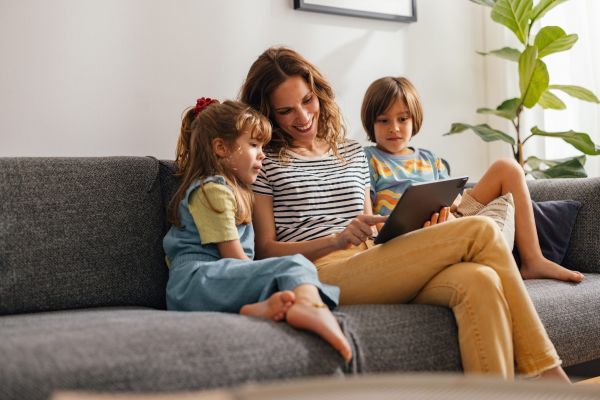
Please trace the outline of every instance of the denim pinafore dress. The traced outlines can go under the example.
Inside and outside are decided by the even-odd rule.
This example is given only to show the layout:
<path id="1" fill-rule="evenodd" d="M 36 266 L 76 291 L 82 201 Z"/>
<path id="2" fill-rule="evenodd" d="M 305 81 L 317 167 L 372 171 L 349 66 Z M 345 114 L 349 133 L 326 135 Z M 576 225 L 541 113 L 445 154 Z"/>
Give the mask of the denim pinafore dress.
<path id="1" fill-rule="evenodd" d="M 190 195 L 203 184 L 211 182 L 227 185 L 223 176 L 213 176 L 191 184 L 181 202 L 179 208 L 181 227 L 172 226 L 163 240 L 163 247 L 170 266 L 166 294 L 167 309 L 182 311 L 214 311 L 238 313 L 242 305 L 263 301 L 277 291 L 291 290 L 301 284 L 310 284 L 316 286 L 324 303 L 332 309 L 338 305 L 340 288 L 319 282 L 315 266 L 310 261 L 300 254 L 254 261 L 254 233 L 252 224 L 241 224 L 237 226 L 240 241 L 245 253 L 251 260 L 244 260 L 220 257 L 216 244 L 203 245 L 196 225 L 189 210 Z"/>

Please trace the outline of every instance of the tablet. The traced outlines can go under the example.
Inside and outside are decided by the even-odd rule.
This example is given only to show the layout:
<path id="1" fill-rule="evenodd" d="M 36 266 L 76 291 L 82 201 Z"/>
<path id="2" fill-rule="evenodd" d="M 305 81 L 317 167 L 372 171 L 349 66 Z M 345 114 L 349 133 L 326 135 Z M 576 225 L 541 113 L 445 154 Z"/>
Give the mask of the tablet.
<path id="1" fill-rule="evenodd" d="M 469 177 L 464 176 L 462 177 L 445 179 L 428 182 L 415 183 L 406 190 L 394 208 L 374 241 L 375 244 L 381 244 L 401 235 L 423 227 L 424 223 L 429 220 L 434 213 L 438 212 L 443 207 L 450 206 L 458 195 L 461 193 Z"/>

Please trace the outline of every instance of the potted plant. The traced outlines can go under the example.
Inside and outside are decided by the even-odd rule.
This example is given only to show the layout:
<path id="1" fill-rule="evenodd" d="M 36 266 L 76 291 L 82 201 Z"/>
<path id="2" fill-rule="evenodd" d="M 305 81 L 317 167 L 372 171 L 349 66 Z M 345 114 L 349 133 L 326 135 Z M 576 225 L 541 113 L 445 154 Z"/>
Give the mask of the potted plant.
<path id="1" fill-rule="evenodd" d="M 508 143 L 516 160 L 521 164 L 526 172 L 536 178 L 579 177 L 587 177 L 584 167 L 586 155 L 600 155 L 600 150 L 586 133 L 571 130 L 562 132 L 546 132 L 535 126 L 526 135 L 522 130 L 521 121 L 522 113 L 538 105 L 546 109 L 564 110 L 567 105 L 553 92 L 561 92 L 581 100 L 596 103 L 600 103 L 596 95 L 589 90 L 579 86 L 560 84 L 551 84 L 549 74 L 543 58 L 554 53 L 568 51 L 578 40 L 578 34 L 568 34 L 558 26 L 542 26 L 534 33 L 534 24 L 550 10 L 568 0 L 541 0 L 534 5 L 532 0 L 470 0 L 480 5 L 490 7 L 492 20 L 503 25 L 514 33 L 519 40 L 521 49 L 506 47 L 488 52 L 477 52 L 483 55 L 492 55 L 515 63 L 519 80 L 520 96 L 506 100 L 494 109 L 486 108 L 477 109 L 478 114 L 489 114 L 509 120 L 514 128 L 514 136 L 492 127 L 487 124 L 472 125 L 464 123 L 453 123 L 450 131 L 444 135 L 456 134 L 471 130 L 486 142 L 501 141 Z M 525 157 L 522 145 L 534 136 L 560 138 L 583 153 L 579 156 L 557 160 L 544 160 L 534 156 Z"/>

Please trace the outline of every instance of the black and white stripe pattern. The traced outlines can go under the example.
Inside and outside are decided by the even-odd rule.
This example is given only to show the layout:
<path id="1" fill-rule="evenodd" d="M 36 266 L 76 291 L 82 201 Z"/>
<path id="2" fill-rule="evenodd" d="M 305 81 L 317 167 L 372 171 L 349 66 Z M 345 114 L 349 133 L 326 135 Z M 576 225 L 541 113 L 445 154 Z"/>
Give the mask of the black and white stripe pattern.
<path id="1" fill-rule="evenodd" d="M 304 241 L 326 236 L 340 231 L 355 217 L 364 211 L 365 190 L 370 184 L 368 164 L 361 145 L 353 140 L 337 146 L 345 161 L 341 161 L 330 152 L 322 157 L 305 157 L 292 153 L 289 162 L 281 162 L 274 156 L 267 156 L 263 161 L 263 167 L 253 187 L 254 193 L 272 196 L 277 238 L 278 241 Z"/>

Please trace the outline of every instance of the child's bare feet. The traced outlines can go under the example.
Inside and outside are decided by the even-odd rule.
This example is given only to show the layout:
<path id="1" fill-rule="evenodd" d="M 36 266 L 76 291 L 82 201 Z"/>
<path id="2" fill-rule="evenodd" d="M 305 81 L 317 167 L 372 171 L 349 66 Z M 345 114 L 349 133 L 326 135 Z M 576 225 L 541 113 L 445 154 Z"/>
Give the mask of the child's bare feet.
<path id="1" fill-rule="evenodd" d="M 240 309 L 240 314 L 268 319 L 275 321 L 280 321 L 285 319 L 287 312 L 294 303 L 295 299 L 295 294 L 291 291 L 281 291 L 273 294 L 266 300 L 259 302 L 245 305 Z"/>
<path id="2" fill-rule="evenodd" d="M 572 282 L 580 282 L 584 279 L 584 275 L 577 271 L 573 271 L 559 265 L 543 257 L 541 259 L 530 262 L 522 261 L 520 271 L 523 279 L 553 279 Z"/>
<path id="3" fill-rule="evenodd" d="M 298 299 L 287 312 L 287 321 L 292 327 L 311 331 L 317 334 L 338 351 L 339 351 L 346 362 L 350 361 L 352 357 L 352 350 L 337 321 L 329 309 L 323 303 L 312 303 L 309 301 Z"/>

